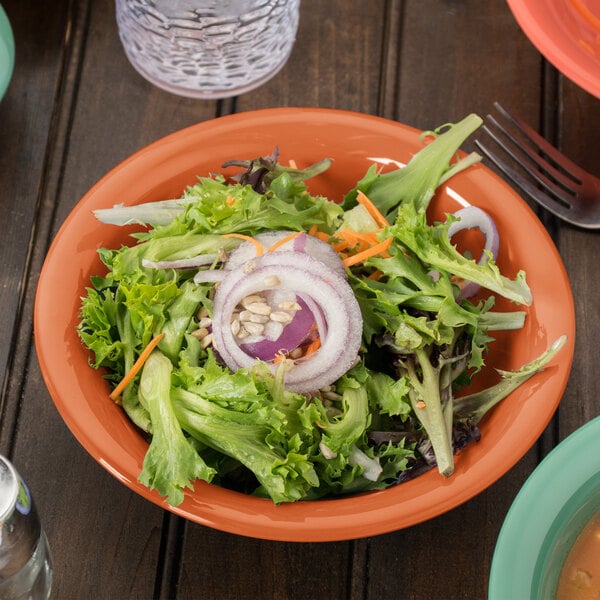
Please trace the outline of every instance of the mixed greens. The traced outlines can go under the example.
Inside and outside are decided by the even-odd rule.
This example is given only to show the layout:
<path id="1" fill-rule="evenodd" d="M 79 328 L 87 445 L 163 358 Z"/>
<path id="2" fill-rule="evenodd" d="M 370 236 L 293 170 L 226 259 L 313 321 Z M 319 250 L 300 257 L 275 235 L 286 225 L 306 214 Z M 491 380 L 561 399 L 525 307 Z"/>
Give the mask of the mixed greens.
<path id="1" fill-rule="evenodd" d="M 279 164 L 277 156 L 226 163 L 243 169 L 233 180 L 221 175 L 202 177 L 178 199 L 95 211 L 103 223 L 144 225 L 133 246 L 98 251 L 108 272 L 94 277 L 81 304 L 80 338 L 92 353 L 91 366 L 104 369 L 115 399 L 150 441 L 139 480 L 177 506 L 198 479 L 269 498 L 278 503 L 387 488 L 434 466 L 445 476 L 453 474 L 455 453 L 480 436 L 478 425 L 486 412 L 550 361 L 565 341 L 561 337 L 541 356 L 515 372 L 499 371 L 499 382 L 486 390 L 461 397 L 460 393 L 481 370 L 494 331 L 522 328 L 525 311 L 495 312 L 495 295 L 461 297 L 464 281 L 525 306 L 533 301 L 523 272 L 510 279 L 501 273 L 490 249 L 478 261 L 457 251 L 451 236 L 463 217 L 449 214 L 444 222 L 428 223 L 426 211 L 439 185 L 480 159 L 476 154 L 459 157 L 456 151 L 482 121 L 474 114 L 428 134 L 432 139 L 405 167 L 382 173 L 373 166 L 339 204 L 327 198 L 311 195 L 305 181 L 330 167 L 328 159 L 304 169 Z"/>

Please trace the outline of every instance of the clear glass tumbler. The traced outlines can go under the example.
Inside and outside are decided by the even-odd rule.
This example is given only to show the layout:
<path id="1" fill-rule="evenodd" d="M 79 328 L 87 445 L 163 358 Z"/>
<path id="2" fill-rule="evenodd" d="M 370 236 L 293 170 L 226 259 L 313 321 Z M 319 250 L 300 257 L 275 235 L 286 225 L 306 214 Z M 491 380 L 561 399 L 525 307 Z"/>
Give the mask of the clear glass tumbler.
<path id="1" fill-rule="evenodd" d="M 41 526 L 37 512 L 28 488 L 12 464 L 4 457 L 0 455 L 0 600 L 49 600 L 52 584 L 52 560 L 47 538 Z"/>
<path id="2" fill-rule="evenodd" d="M 137 71 L 156 86 L 178 95 L 204 99 L 217 99 L 241 94 L 256 88 L 274 76 L 286 63 L 293 47 L 298 25 L 300 0 L 116 0 L 116 16 L 120 37 L 128 59 Z"/>

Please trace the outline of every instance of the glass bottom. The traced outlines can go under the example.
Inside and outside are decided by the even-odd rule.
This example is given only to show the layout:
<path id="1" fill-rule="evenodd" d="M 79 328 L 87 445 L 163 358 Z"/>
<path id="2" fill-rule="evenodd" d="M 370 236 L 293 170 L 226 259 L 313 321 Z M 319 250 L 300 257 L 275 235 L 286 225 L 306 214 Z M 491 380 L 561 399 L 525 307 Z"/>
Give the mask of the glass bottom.
<path id="1" fill-rule="evenodd" d="M 0 599 L 5 600 L 49 600 L 52 586 L 52 560 L 50 550 L 45 533 L 42 532 L 36 548 L 28 562 L 16 573 L 7 579 L 0 582 Z"/>
<path id="2" fill-rule="evenodd" d="M 213 100 L 229 98 L 249 92 L 261 86 L 278 74 L 288 61 L 291 54 L 291 48 L 290 51 L 279 64 L 272 69 L 269 73 L 245 84 L 236 87 L 228 88 L 206 88 L 200 89 L 173 85 L 152 75 L 134 61 L 130 55 L 126 52 L 129 61 L 136 71 L 148 81 L 157 87 L 173 94 L 196 99 Z"/>

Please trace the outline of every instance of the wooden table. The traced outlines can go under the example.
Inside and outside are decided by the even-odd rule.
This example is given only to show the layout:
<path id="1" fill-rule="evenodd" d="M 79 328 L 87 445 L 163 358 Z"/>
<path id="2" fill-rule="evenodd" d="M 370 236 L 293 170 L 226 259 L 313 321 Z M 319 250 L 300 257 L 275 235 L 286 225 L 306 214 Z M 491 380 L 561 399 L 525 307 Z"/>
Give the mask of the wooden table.
<path id="1" fill-rule="evenodd" d="M 102 468 L 81 448 L 60 418 L 44 386 L 32 342 L 32 311 L 38 274 L 53 235 L 80 197 L 104 174 L 131 153 L 158 138 L 186 126 L 232 112 L 287 105 L 331 107 L 379 115 L 425 129 L 460 118 L 470 112 L 486 114 L 495 100 L 518 112 L 587 169 L 600 175 L 600 102 L 557 73 L 534 48 L 516 24 L 504 0 L 369 0 L 303 0 L 297 43 L 287 66 L 272 80 L 254 92 L 226 101 L 200 101 L 173 96 L 148 84 L 128 64 L 117 35 L 113 3 L 108 0 L 6 0 L 2 3 L 12 22 L 17 44 L 16 70 L 8 93 L 0 104 L 0 204 L 2 219 L 0 287 L 0 366 L 2 377 L 0 451 L 12 458 L 31 486 L 54 552 L 56 599 L 195 598 L 468 599 L 485 598 L 491 559 L 499 530 L 515 494 L 543 456 L 560 440 L 600 412 L 597 345 L 600 338 L 600 235 L 570 227 L 543 213 L 538 214 L 555 241 L 566 266 L 574 292 L 579 330 L 570 382 L 554 420 L 538 442 L 509 473 L 476 498 L 442 516 L 409 529 L 375 537 L 335 543 L 283 543 L 244 538 L 186 522 L 134 494 Z"/>

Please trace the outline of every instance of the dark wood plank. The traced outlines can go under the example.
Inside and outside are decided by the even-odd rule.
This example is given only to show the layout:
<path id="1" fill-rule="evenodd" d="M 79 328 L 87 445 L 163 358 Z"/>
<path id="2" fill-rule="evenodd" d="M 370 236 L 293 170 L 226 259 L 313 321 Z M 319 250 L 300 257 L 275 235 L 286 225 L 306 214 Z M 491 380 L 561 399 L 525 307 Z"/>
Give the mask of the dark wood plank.
<path id="1" fill-rule="evenodd" d="M 207 529 L 200 530 L 196 525 L 188 528 L 180 582 L 177 591 L 177 598 L 197 598 L 200 585 L 206 597 L 227 600 L 282 598 L 310 599 L 315 598 L 349 598 L 349 580 L 346 574 L 352 558 L 352 544 L 347 542 L 316 544 L 299 544 L 248 539 Z M 209 578 L 202 578 L 202 571 L 215 574 Z"/>
<path id="2" fill-rule="evenodd" d="M 199 101 L 173 95 L 154 86 L 141 77 L 128 62 L 120 43 L 116 26 L 114 3 L 104 0 L 91 3 L 90 26 L 86 39 L 77 100 L 72 116 L 68 153 L 63 166 L 65 177 L 60 193 L 55 229 L 64 219 L 73 206 L 94 183 L 129 155 L 161 137 L 195 123 L 217 116 L 217 102 Z"/>
<path id="3" fill-rule="evenodd" d="M 295 46 L 288 62 L 282 71 L 263 87 L 237 98 L 237 111 L 280 106 L 310 106 L 335 108 L 376 114 L 378 106 L 378 95 L 385 28 L 386 2 L 381 0 L 366 2 L 345 2 L 341 0 L 307 0 L 301 3 L 300 23 Z"/>
<path id="4" fill-rule="evenodd" d="M 62 44 L 64 27 L 67 16 L 66 5 L 60 2 L 53 8 L 41 8 L 34 2 L 4 2 L 3 6 L 12 24 L 15 35 L 16 63 L 12 80 L 0 107 L 0 209 L 2 216 L 2 235 L 0 239 L 0 254 L 3 264 L 0 273 L 0 303 L 3 308 L 3 314 L 0 320 L 0 334 L 4 342 L 0 347 L 0 373 L 6 387 L 5 372 L 14 356 L 15 329 L 21 313 L 23 285 L 23 273 L 26 268 L 30 250 L 29 244 L 40 195 L 46 174 L 47 146 L 57 82 L 60 76 L 63 55 Z M 39 73 L 33 86 L 31 75 L 33 71 Z M 11 413 L 13 407 L 4 407 L 4 413 Z M 2 447 L 4 452 L 8 450 L 5 440 Z"/>
<path id="5" fill-rule="evenodd" d="M 4 373 L 0 450 L 11 455 L 30 481 L 56 556 L 55 598 L 197 598 L 199 593 L 210 598 L 457 598 L 485 597 L 490 563 L 497 535 L 510 503 L 539 460 L 557 441 L 598 413 L 594 342 L 598 337 L 598 235 L 560 224 L 540 211 L 543 221 L 555 239 L 573 286 L 578 322 L 578 336 L 572 376 L 556 419 L 542 439 L 509 473 L 481 495 L 440 517 L 405 530 L 354 541 L 320 544 L 298 544 L 247 539 L 182 521 L 133 494 L 89 457 L 63 424 L 47 395 L 32 348 L 31 316 L 36 280 L 49 242 L 74 204 L 102 175 L 128 155 L 157 138 L 188 125 L 230 112 L 286 105 L 323 106 L 377 114 L 428 129 L 471 112 L 485 114 L 496 99 L 531 122 L 585 166 L 600 175 L 596 135 L 600 122 L 598 101 L 555 73 L 520 31 L 504 0 L 423 0 L 419 3 L 379 0 L 367 3 L 319 0 L 303 0 L 298 41 L 288 64 L 275 78 L 257 90 L 234 100 L 207 102 L 175 97 L 147 83 L 128 63 L 119 43 L 111 0 L 60 1 L 45 10 L 30 0 L 3 2 L 16 30 L 18 46 L 17 70 L 8 96 L 0 105 L 0 198 L 6 234 L 0 241 L 4 266 L 0 274 L 1 334 L 13 343 L 0 346 L 0 372 Z"/>
<path id="6" fill-rule="evenodd" d="M 570 380 L 559 410 L 560 435 L 561 439 L 600 413 L 600 401 L 595 366 L 597 359 L 596 343 L 600 335 L 600 304 L 598 300 L 600 292 L 600 268 L 597 258 L 600 253 L 600 236 L 596 233 L 565 225 L 560 228 L 558 248 L 565 264 L 572 287 L 577 318 L 576 347 Z M 560 128 L 559 146 L 567 155 L 595 175 L 600 177 L 600 157 L 597 151 L 597 132 L 600 127 L 600 104 L 597 98 L 591 96 L 562 76 L 560 103 L 555 108 L 555 116 Z"/>
<path id="7" fill-rule="evenodd" d="M 540 57 L 519 29 L 505 2 L 494 0 L 487 3 L 484 11 L 479 1 L 425 0 L 418 3 L 405 2 L 405 12 L 403 21 L 398 81 L 398 102 L 394 112 L 388 116 L 424 129 L 461 118 L 472 111 L 483 116 L 490 110 L 492 100 L 498 100 L 507 105 L 524 108 L 526 117 L 536 114 L 540 100 Z"/>

